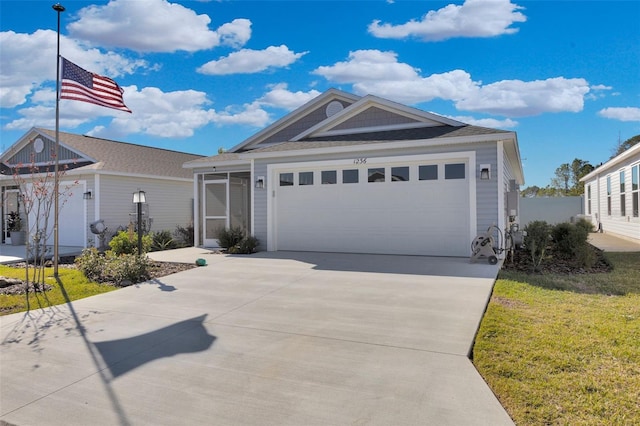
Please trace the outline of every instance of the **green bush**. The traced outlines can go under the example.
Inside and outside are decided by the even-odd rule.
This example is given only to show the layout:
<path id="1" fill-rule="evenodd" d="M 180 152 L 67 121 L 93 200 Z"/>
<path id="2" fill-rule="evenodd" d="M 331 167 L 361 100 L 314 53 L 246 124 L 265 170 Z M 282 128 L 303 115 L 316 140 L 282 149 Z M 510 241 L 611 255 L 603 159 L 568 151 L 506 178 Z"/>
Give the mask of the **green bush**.
<path id="1" fill-rule="evenodd" d="M 524 228 L 526 234 L 524 238 L 524 245 L 528 253 L 530 254 L 534 270 L 537 270 L 545 257 L 547 248 L 549 244 L 551 235 L 551 226 L 545 221 L 533 221 Z"/>
<path id="2" fill-rule="evenodd" d="M 258 239 L 252 236 L 247 236 L 244 230 L 239 227 L 232 227 L 230 228 L 219 228 L 216 233 L 216 237 L 218 240 L 220 247 L 224 249 L 229 253 L 234 254 L 248 254 L 255 253 L 259 243 Z"/>
<path id="3" fill-rule="evenodd" d="M 172 237 L 171 231 L 163 230 L 152 234 L 152 244 L 151 249 L 154 251 L 159 251 L 172 249 L 177 247 L 176 241 Z"/>
<path id="4" fill-rule="evenodd" d="M 112 239 L 109 243 L 111 250 L 115 255 L 130 254 L 137 254 L 138 244 L 138 237 L 136 232 L 119 231 Z M 151 235 L 142 235 L 142 252 L 146 253 L 150 251 L 153 241 Z"/>
<path id="5" fill-rule="evenodd" d="M 144 281 L 149 279 L 149 275 L 150 261 L 148 257 L 135 254 L 123 254 L 116 256 L 111 252 L 107 252 L 105 256 L 106 263 L 105 268 L 105 280 L 112 282 L 119 286 L 128 285 Z"/>
<path id="6" fill-rule="evenodd" d="M 595 231 L 595 227 L 593 223 L 591 221 L 584 218 L 581 218 L 576 221 L 575 225 L 580 228 L 583 228 L 586 232 L 587 234 Z"/>
<path id="7" fill-rule="evenodd" d="M 189 223 L 185 228 L 177 224 L 174 234 L 179 241 L 179 245 L 189 247 L 195 246 L 194 231 L 194 227 L 193 223 Z"/>
<path id="8" fill-rule="evenodd" d="M 128 285 L 149 279 L 149 269 L 151 265 L 151 261 L 145 256 L 138 256 L 135 254 L 125 254 L 117 255 L 112 251 L 108 251 L 102 255 L 96 248 L 89 248 L 84 250 L 80 256 L 76 258 L 75 262 L 79 269 L 89 280 L 101 283 L 109 282 L 119 286 Z"/>
<path id="9" fill-rule="evenodd" d="M 592 249 L 588 243 L 588 233 L 590 228 L 583 223 L 582 224 L 560 223 L 553 227 L 552 234 L 554 249 L 559 256 L 573 258 L 578 265 L 586 267 L 592 267 L 595 261 L 595 255 Z M 590 226 L 590 222 L 586 221 Z"/>
<path id="10" fill-rule="evenodd" d="M 81 255 L 75 259 L 75 263 L 80 271 L 85 275 L 85 277 L 92 281 L 100 282 L 104 273 L 105 260 L 103 255 L 94 247 L 91 247 L 83 250 Z"/>
<path id="11" fill-rule="evenodd" d="M 246 236 L 237 244 L 233 246 L 228 249 L 228 253 L 235 254 L 250 254 L 255 253 L 259 243 L 258 239 L 252 236 Z"/>
<path id="12" fill-rule="evenodd" d="M 217 229 L 216 234 L 216 238 L 221 248 L 228 250 L 233 247 L 239 244 L 245 236 L 245 233 L 243 229 L 239 227 L 223 228 L 222 227 Z"/>

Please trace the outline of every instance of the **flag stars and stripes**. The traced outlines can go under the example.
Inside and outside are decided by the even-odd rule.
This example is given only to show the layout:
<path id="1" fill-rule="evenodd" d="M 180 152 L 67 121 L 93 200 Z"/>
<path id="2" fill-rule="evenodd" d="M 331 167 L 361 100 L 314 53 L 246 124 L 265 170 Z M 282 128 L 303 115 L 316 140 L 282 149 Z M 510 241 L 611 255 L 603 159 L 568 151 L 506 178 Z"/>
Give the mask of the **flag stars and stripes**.
<path id="1" fill-rule="evenodd" d="M 60 99 L 65 99 L 86 102 L 131 113 L 131 111 L 124 103 L 123 96 L 124 90 L 112 79 L 87 71 L 61 56 L 62 62 L 62 82 L 60 95 Z"/>

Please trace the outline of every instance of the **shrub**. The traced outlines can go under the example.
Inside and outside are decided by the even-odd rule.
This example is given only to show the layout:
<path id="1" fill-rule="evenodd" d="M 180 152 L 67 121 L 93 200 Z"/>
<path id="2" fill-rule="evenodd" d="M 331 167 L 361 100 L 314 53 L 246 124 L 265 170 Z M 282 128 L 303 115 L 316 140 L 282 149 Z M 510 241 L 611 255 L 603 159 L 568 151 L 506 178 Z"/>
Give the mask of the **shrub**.
<path id="1" fill-rule="evenodd" d="M 100 282 L 103 276 L 105 263 L 104 256 L 93 246 L 82 251 L 82 254 L 75 259 L 75 263 L 80 271 L 90 280 Z"/>
<path id="2" fill-rule="evenodd" d="M 216 232 L 216 237 L 221 248 L 228 250 L 233 247 L 239 244 L 245 236 L 245 233 L 243 229 L 239 227 L 233 227 L 229 228 L 219 228 Z"/>
<path id="3" fill-rule="evenodd" d="M 137 250 L 138 238 L 136 232 L 119 231 L 112 239 L 109 243 L 111 250 L 115 255 L 130 254 L 137 254 Z M 142 252 L 145 253 L 149 252 L 152 245 L 152 237 L 148 235 L 143 235 L 142 240 Z"/>
<path id="4" fill-rule="evenodd" d="M 185 228 L 177 224 L 174 234 L 178 239 L 183 246 L 191 247 L 195 245 L 194 231 L 194 227 L 193 223 L 189 223 Z"/>
<path id="5" fill-rule="evenodd" d="M 252 236 L 247 236 L 244 230 L 239 227 L 232 227 L 230 228 L 221 228 L 217 230 L 216 237 L 218 240 L 220 247 L 224 249 L 229 253 L 234 254 L 250 254 L 255 252 L 259 244 L 259 240 Z"/>
<path id="6" fill-rule="evenodd" d="M 108 252 L 105 256 L 106 263 L 105 268 L 105 281 L 111 281 L 118 286 L 128 285 L 149 279 L 149 275 L 148 271 L 150 266 L 150 260 L 145 256 L 138 256 L 135 254 L 123 254 L 116 256 L 112 252 Z"/>
<path id="7" fill-rule="evenodd" d="M 553 228 L 552 233 L 555 251 L 561 256 L 572 257 L 579 266 L 590 267 L 595 263 L 595 255 L 588 242 L 588 227 L 584 224 L 560 223 Z"/>
<path id="8" fill-rule="evenodd" d="M 145 256 L 138 256 L 134 254 L 126 254 L 116 255 L 112 250 L 102 254 L 95 248 L 84 249 L 80 257 L 76 258 L 75 262 L 81 272 L 90 280 L 102 283 L 106 282 L 110 282 L 120 286 L 124 285 L 128 285 L 149 279 L 149 269 L 151 265 L 150 260 Z"/>
<path id="9" fill-rule="evenodd" d="M 593 223 L 591 221 L 584 218 L 581 218 L 576 221 L 575 225 L 580 228 L 583 228 L 586 232 L 587 234 L 595 231 L 595 227 Z"/>
<path id="10" fill-rule="evenodd" d="M 258 239 L 252 236 L 246 236 L 237 244 L 229 248 L 228 252 L 232 254 L 250 254 L 255 253 L 259 243 Z"/>
<path id="11" fill-rule="evenodd" d="M 152 244 L 151 249 L 155 251 L 159 251 L 172 249 L 177 246 L 176 242 L 173 238 L 171 232 L 167 230 L 156 232 L 152 234 Z"/>
<path id="12" fill-rule="evenodd" d="M 524 228 L 526 235 L 524 238 L 524 245 L 531 257 L 534 271 L 538 269 L 546 254 L 547 247 L 549 243 L 551 232 L 550 225 L 545 221 L 533 221 Z"/>

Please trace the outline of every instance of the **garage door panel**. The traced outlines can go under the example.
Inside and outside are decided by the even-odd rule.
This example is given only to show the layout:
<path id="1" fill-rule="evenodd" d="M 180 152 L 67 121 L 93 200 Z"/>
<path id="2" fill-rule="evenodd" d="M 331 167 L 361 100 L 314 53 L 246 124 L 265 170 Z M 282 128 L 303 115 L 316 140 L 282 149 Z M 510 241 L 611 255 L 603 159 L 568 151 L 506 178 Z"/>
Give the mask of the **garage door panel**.
<path id="1" fill-rule="evenodd" d="M 435 181 L 375 182 L 360 182 L 356 184 L 340 184 L 279 187 L 276 194 L 274 213 L 275 247 L 280 250 L 347 252 L 461 256 L 469 256 L 469 179 L 441 180 Z"/>

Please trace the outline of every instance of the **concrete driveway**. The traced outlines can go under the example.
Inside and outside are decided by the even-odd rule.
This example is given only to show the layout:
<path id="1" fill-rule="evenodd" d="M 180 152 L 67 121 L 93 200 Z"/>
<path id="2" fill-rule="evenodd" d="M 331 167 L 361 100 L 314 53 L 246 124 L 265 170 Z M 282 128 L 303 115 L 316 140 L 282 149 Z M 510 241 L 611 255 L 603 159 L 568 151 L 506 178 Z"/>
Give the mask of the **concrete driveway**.
<path id="1" fill-rule="evenodd" d="M 250 256 L 229 256 L 212 254 L 199 248 L 172 253 L 187 260 L 204 257 L 209 265 L 58 307 L 1 317 L 0 390 L 0 420 L 19 425 L 202 425 L 509 425 L 513 423 L 467 357 L 497 273 L 497 266 L 469 263 L 468 259 L 313 253 L 260 253 Z"/>

